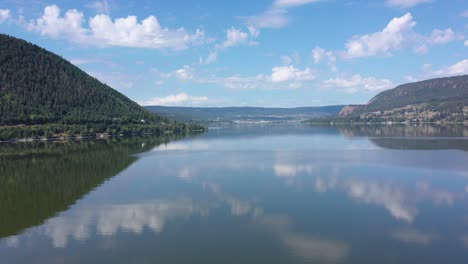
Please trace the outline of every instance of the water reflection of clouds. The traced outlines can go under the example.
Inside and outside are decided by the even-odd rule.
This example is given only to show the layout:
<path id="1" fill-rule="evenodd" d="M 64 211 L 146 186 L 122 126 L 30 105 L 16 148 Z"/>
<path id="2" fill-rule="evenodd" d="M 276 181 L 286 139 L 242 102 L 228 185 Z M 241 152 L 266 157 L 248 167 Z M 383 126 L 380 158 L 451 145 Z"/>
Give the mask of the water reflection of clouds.
<path id="1" fill-rule="evenodd" d="M 450 191 L 433 188 L 428 182 L 416 182 L 413 184 L 402 181 L 398 178 L 389 178 L 391 179 L 377 177 L 371 179 L 366 177 L 352 176 L 349 171 L 347 165 L 309 163 L 294 162 L 294 158 L 285 156 L 283 152 L 283 161 L 276 161 L 273 165 L 273 173 L 278 177 L 283 179 L 287 185 L 292 185 L 297 182 L 304 183 L 307 179 L 311 179 L 314 191 L 321 193 L 340 190 L 346 192 L 348 196 L 355 200 L 366 204 L 383 206 L 395 219 L 412 223 L 418 214 L 417 203 L 424 201 L 432 201 L 434 205 L 439 205 L 453 206 L 456 200 L 465 198 L 466 192 L 456 194 Z"/>
<path id="2" fill-rule="evenodd" d="M 355 177 L 322 177 L 318 176 L 314 178 L 315 184 L 315 190 L 318 192 L 324 192 L 332 190 L 343 190 L 347 192 L 350 197 L 364 203 L 383 206 L 395 219 L 406 221 L 411 223 L 418 214 L 417 204 L 426 201 L 432 201 L 434 205 L 441 206 L 439 205 L 453 206 L 456 199 L 465 199 L 465 193 L 461 193 L 457 194 L 446 190 L 441 190 L 433 188 L 428 184 L 424 183 L 422 188 L 422 183 L 408 184 L 398 183 L 390 181 L 378 180 L 373 180 Z"/>
<path id="3" fill-rule="evenodd" d="M 320 262 L 335 263 L 341 261 L 347 257 L 351 248 L 348 244 L 341 241 L 323 238 L 294 232 L 291 227 L 291 219 L 286 216 L 276 215 L 262 215 L 254 219 L 257 224 L 259 224 L 265 228 L 267 228 L 275 234 L 283 244 L 289 248 L 293 254 L 306 260 L 312 262 Z"/>
<path id="4" fill-rule="evenodd" d="M 165 200 L 147 201 L 140 203 L 113 205 L 105 205 L 85 208 L 75 211 L 50 219 L 44 224 L 36 229 L 39 235 L 45 235 L 51 239 L 54 247 L 62 248 L 67 246 L 69 237 L 79 240 L 89 239 L 94 231 L 103 236 L 113 236 L 120 230 L 137 234 L 141 234 L 146 226 L 156 234 L 162 231 L 166 222 L 171 219 L 188 217 L 195 213 L 202 215 L 206 215 L 209 210 L 209 207 L 195 206 L 191 199 L 185 198 L 179 198 L 174 200 Z M 11 237 L 7 239 L 8 246 L 14 246 L 19 244 L 19 237 Z"/>
<path id="5" fill-rule="evenodd" d="M 176 142 L 171 142 L 167 144 L 157 146 L 151 151 L 177 151 L 198 150 L 205 150 L 209 149 L 209 145 L 207 142 L 197 141 L 185 141 L 187 142 L 181 141 L 180 142 L 174 141 Z"/>
<path id="6" fill-rule="evenodd" d="M 403 228 L 401 229 L 397 229 L 390 233 L 391 237 L 399 241 L 406 243 L 412 244 L 416 244 L 426 246 L 439 239 L 439 237 L 433 233 L 425 232 L 419 230 L 414 228 Z"/>

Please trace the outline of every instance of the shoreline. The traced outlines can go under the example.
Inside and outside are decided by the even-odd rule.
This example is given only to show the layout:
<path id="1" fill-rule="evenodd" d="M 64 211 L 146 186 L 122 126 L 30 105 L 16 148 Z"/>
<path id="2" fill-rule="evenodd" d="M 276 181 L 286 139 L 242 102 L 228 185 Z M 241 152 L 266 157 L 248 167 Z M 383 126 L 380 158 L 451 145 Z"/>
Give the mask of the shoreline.
<path id="1" fill-rule="evenodd" d="M 105 140 L 113 138 L 138 137 L 154 136 L 175 135 L 187 135 L 206 132 L 208 129 L 204 130 L 201 129 L 197 130 L 190 130 L 185 133 L 174 133 L 174 131 L 166 131 L 162 134 L 158 135 L 152 133 L 140 134 L 132 134 L 128 135 L 122 134 L 114 134 L 100 133 L 93 136 L 59 136 L 51 137 L 29 138 L 17 138 L 6 140 L 0 140 L 0 144 L 5 143 L 23 143 L 46 142 L 65 142 L 70 141 L 93 140 Z"/>

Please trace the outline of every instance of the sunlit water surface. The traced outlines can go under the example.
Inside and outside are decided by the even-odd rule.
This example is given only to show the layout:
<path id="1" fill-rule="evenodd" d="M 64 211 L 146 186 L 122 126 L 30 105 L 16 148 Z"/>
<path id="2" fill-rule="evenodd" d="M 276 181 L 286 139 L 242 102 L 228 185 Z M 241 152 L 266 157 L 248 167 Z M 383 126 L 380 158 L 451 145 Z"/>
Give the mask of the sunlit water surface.
<path id="1" fill-rule="evenodd" d="M 168 142 L 162 139 L 135 139 L 62 144 L 2 145 L 0 151 L 0 263 L 276 263 L 468 263 L 468 144 L 466 128 L 427 127 L 312 127 L 300 125 L 268 125 L 214 128 L 204 134 Z"/>

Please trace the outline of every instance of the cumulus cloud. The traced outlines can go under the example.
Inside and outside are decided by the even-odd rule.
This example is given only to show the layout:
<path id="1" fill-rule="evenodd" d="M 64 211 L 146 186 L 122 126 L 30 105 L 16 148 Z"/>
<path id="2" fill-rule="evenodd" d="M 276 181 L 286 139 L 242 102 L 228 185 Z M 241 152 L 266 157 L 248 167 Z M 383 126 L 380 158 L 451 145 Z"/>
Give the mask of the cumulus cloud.
<path id="1" fill-rule="evenodd" d="M 111 8 L 109 2 L 106 0 L 102 0 L 104 1 L 96 1 L 91 3 L 85 6 L 91 9 L 95 10 L 96 13 L 99 13 L 110 14 L 110 12 Z"/>
<path id="2" fill-rule="evenodd" d="M 240 29 L 232 27 L 226 31 L 226 38 L 221 44 L 216 44 L 213 50 L 208 55 L 205 59 L 200 58 L 200 64 L 209 64 L 214 62 L 217 60 L 219 51 L 229 48 L 241 45 L 255 45 L 258 43 L 250 39 L 258 37 L 259 33 L 255 28 L 249 27 L 248 28 L 249 33 L 245 32 Z"/>
<path id="3" fill-rule="evenodd" d="M 0 9 L 0 23 L 6 22 L 11 16 L 11 11 L 8 9 Z"/>
<path id="4" fill-rule="evenodd" d="M 260 74 L 253 76 L 246 76 L 236 75 L 224 77 L 199 78 L 197 81 L 201 83 L 215 84 L 224 86 L 225 88 L 234 89 L 296 89 L 302 87 L 303 83 L 314 80 L 316 77 L 315 70 L 311 69 L 312 68 L 299 69 L 291 65 L 286 66 L 280 66 L 272 68 L 271 74 Z"/>
<path id="5" fill-rule="evenodd" d="M 301 59 L 300 55 L 296 52 L 295 52 L 290 55 L 285 55 L 281 56 L 281 60 L 283 64 L 287 65 L 294 64 L 299 64 L 301 60 Z"/>
<path id="6" fill-rule="evenodd" d="M 41 17 L 30 21 L 27 25 L 28 30 L 53 38 L 59 38 L 68 40 L 72 42 L 100 46 L 113 46 L 142 48 L 169 49 L 178 50 L 187 48 L 190 45 L 196 45 L 204 42 L 205 36 L 204 31 L 197 29 L 193 34 L 189 34 L 184 28 L 179 28 L 174 30 L 162 27 L 155 16 L 150 16 L 140 21 L 134 16 L 113 19 L 108 15 L 102 13 L 90 18 L 86 23 L 83 13 L 75 9 L 68 10 L 62 16 L 60 8 L 56 5 L 50 5 L 45 8 Z"/>
<path id="7" fill-rule="evenodd" d="M 386 5 L 394 7 L 406 8 L 413 7 L 420 4 L 433 2 L 431 1 L 433 0 L 386 0 L 385 3 Z"/>
<path id="8" fill-rule="evenodd" d="M 141 102 L 140 104 L 143 105 L 154 105 L 173 106 L 194 105 L 198 105 L 209 100 L 209 98 L 205 96 L 193 96 L 183 92 L 182 93 L 174 94 L 169 95 L 165 97 L 156 97 L 146 101 Z"/>
<path id="9" fill-rule="evenodd" d="M 233 27 L 229 29 L 228 29 L 226 33 L 226 40 L 220 45 L 217 47 L 222 49 L 236 46 L 244 44 L 246 44 L 248 39 L 248 34 L 239 29 Z"/>
<path id="10" fill-rule="evenodd" d="M 345 57 L 350 58 L 357 58 L 375 56 L 379 55 L 390 56 L 395 51 L 401 49 L 406 46 L 413 46 L 415 51 L 416 52 L 422 54 L 427 52 L 430 46 L 445 44 L 454 40 L 461 39 L 464 37 L 460 34 L 458 34 L 449 28 L 443 30 L 439 29 L 435 29 L 427 36 L 420 34 L 414 31 L 416 24 L 411 13 L 407 13 L 400 17 L 396 17 L 391 20 L 382 31 L 372 33 L 363 35 L 356 35 L 346 42 L 345 46 L 346 48 Z"/>
<path id="11" fill-rule="evenodd" d="M 281 8 L 287 8 L 300 6 L 316 2 L 321 1 L 319 0 L 276 0 L 273 5 L 274 7 Z"/>
<path id="12" fill-rule="evenodd" d="M 334 78 L 324 81 L 325 86 L 337 88 L 342 89 L 349 93 L 353 93 L 361 91 L 370 92 L 376 92 L 388 89 L 395 87 L 395 84 L 391 81 L 387 79 L 380 79 L 373 77 L 363 77 L 357 73 L 349 79 L 343 78 Z"/>
<path id="13" fill-rule="evenodd" d="M 180 79 L 185 80 L 190 80 L 194 78 L 194 74 L 192 69 L 190 66 L 186 65 L 185 64 L 182 68 L 175 71 L 176 76 Z"/>
<path id="14" fill-rule="evenodd" d="M 428 76 L 433 77 L 437 77 L 454 76 L 468 74 L 468 59 L 464 59 L 464 60 L 458 62 L 452 65 L 440 68 L 440 69 L 433 71 L 428 74 Z"/>
<path id="15" fill-rule="evenodd" d="M 313 70 L 309 68 L 305 68 L 304 70 L 300 70 L 291 65 L 287 66 L 273 67 L 272 72 L 271 78 L 272 82 L 276 82 L 295 81 L 299 81 L 312 80 L 316 78 L 315 74 Z"/>
<path id="16" fill-rule="evenodd" d="M 382 31 L 370 34 L 362 35 L 363 36 L 356 35 L 346 43 L 346 52 L 348 57 L 351 58 L 365 57 L 379 55 L 390 55 L 393 50 L 400 49 L 403 45 L 408 36 L 412 34 L 413 28 L 416 24 L 411 14 L 407 12 L 404 16 L 392 19 Z"/>
<path id="17" fill-rule="evenodd" d="M 429 42 L 433 44 L 445 44 L 456 39 L 456 33 L 450 28 L 449 28 L 445 30 L 434 29 L 431 34 L 429 38 Z"/>
<path id="18" fill-rule="evenodd" d="M 248 25 L 255 28 L 280 28 L 286 26 L 289 22 L 289 18 L 287 15 L 288 9 L 305 5 L 321 1 L 319 0 L 275 0 L 270 8 L 261 14 L 247 17 L 245 18 Z"/>
<path id="19" fill-rule="evenodd" d="M 218 56 L 218 52 L 217 51 L 213 51 L 212 53 L 211 51 L 205 59 L 201 58 L 200 59 L 200 64 L 210 64 L 216 61 Z"/>
<path id="20" fill-rule="evenodd" d="M 327 60 L 327 63 L 332 71 L 335 72 L 337 71 L 336 62 L 336 58 L 335 54 L 331 51 L 327 51 L 324 49 L 318 46 L 316 46 L 312 51 L 312 57 L 315 64 L 317 64 L 319 63 L 323 60 Z"/>
<path id="21" fill-rule="evenodd" d="M 254 28 L 281 28 L 285 26 L 289 23 L 289 19 L 286 14 L 287 14 L 287 11 L 282 9 L 270 9 L 272 10 L 268 10 L 263 13 L 259 15 L 247 17 L 246 20 L 249 25 Z"/>
<path id="22" fill-rule="evenodd" d="M 261 89 L 265 90 L 276 89 L 296 89 L 301 87 L 305 82 L 309 82 L 316 79 L 316 71 L 311 68 L 305 68 L 301 69 L 291 65 L 273 67 L 270 74 L 259 74 L 251 76 L 234 75 L 222 77 L 214 76 L 204 76 L 196 72 L 194 68 L 185 64 L 182 68 L 169 72 L 163 72 L 157 69 L 151 70 L 155 77 L 157 77 L 161 83 L 167 79 L 174 78 L 185 81 L 189 80 L 196 83 L 203 84 L 213 84 L 222 86 L 229 89 L 236 89 L 240 90 L 253 89 Z M 182 100 L 175 105 L 200 104 L 207 100 L 195 97 L 191 97 L 183 93 L 182 94 L 172 95 L 165 98 L 154 98 L 140 103 L 145 105 L 160 104 L 163 99 L 163 105 L 167 105 L 169 99 L 170 103 L 175 103 L 171 100 Z"/>

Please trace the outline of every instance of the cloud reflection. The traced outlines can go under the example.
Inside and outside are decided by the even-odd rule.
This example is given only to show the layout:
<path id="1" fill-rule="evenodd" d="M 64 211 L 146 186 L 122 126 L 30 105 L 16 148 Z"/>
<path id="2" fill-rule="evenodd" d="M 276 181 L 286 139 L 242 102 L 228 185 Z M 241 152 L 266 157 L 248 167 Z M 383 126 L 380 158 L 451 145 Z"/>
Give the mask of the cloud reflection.
<path id="1" fill-rule="evenodd" d="M 38 232 L 44 234 L 52 239 L 53 246 L 63 248 L 67 246 L 69 236 L 77 240 L 84 240 L 90 237 L 95 228 L 96 232 L 103 236 L 110 236 L 114 235 L 120 230 L 137 234 L 141 234 L 146 227 L 156 233 L 162 232 L 165 224 L 168 220 L 176 217 L 181 218 L 188 217 L 195 213 L 203 215 L 210 209 L 194 205 L 191 199 L 183 198 L 179 198 L 174 200 L 165 200 L 147 201 L 140 203 L 113 205 L 107 205 L 85 208 L 74 213 L 62 215 L 51 219 L 38 229 Z"/>
<path id="2" fill-rule="evenodd" d="M 351 248 L 348 244 L 337 240 L 326 239 L 309 235 L 297 233 L 291 231 L 291 220 L 285 216 L 263 215 L 255 219 L 256 222 L 269 229 L 275 233 L 283 244 L 289 248 L 293 254 L 306 260 L 312 262 L 320 262 L 335 263 L 343 260 L 348 256 Z"/>
<path id="3" fill-rule="evenodd" d="M 434 234 L 425 232 L 412 228 L 402 228 L 404 229 L 399 229 L 394 231 L 390 234 L 392 238 L 393 238 L 402 242 L 407 243 L 422 245 L 426 246 L 430 244 L 434 241 L 438 239 L 438 236 Z"/>

